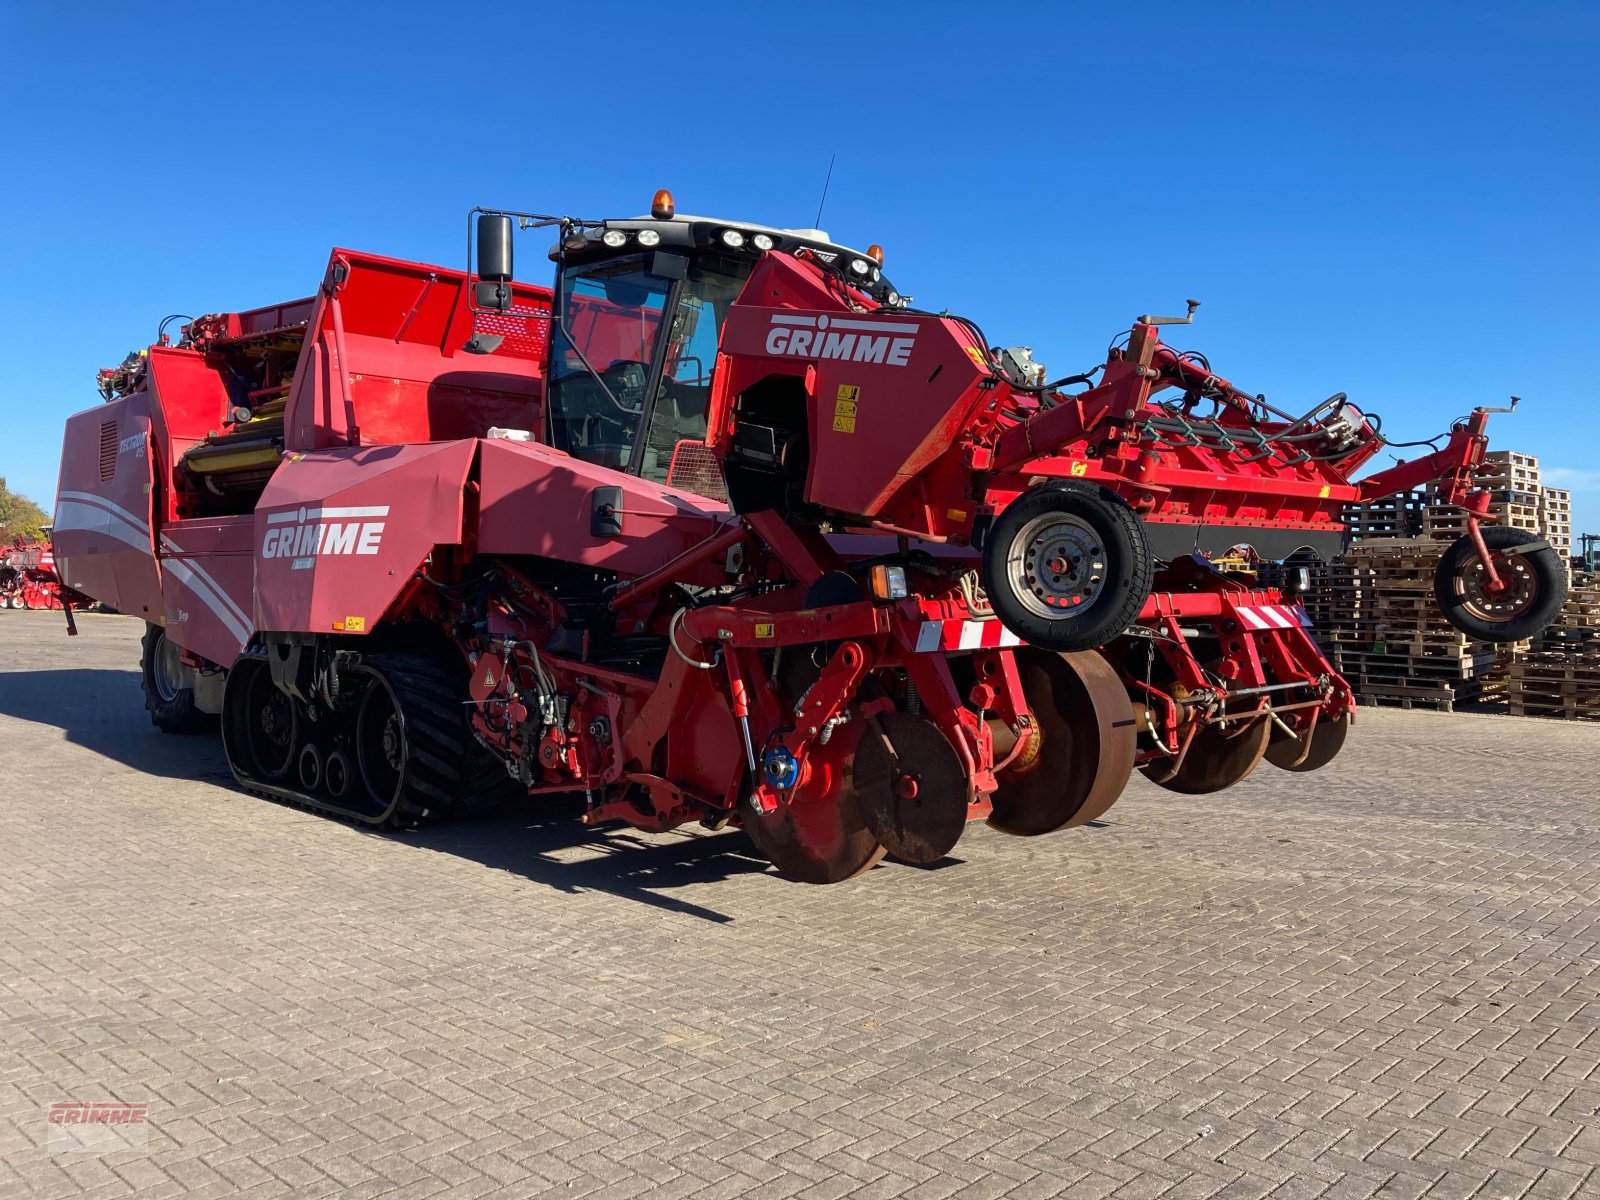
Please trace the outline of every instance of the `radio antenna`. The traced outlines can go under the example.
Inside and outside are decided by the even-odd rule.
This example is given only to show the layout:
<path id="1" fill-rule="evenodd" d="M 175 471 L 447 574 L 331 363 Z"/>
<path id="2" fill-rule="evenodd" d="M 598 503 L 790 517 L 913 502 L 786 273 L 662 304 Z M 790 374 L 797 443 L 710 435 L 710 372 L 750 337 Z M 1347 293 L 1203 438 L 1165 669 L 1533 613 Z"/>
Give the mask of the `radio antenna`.
<path id="1" fill-rule="evenodd" d="M 830 161 L 816 217 L 812 228 L 821 229 L 821 219 L 831 181 L 831 176 L 837 155 L 835 151 L 830 157 Z"/>

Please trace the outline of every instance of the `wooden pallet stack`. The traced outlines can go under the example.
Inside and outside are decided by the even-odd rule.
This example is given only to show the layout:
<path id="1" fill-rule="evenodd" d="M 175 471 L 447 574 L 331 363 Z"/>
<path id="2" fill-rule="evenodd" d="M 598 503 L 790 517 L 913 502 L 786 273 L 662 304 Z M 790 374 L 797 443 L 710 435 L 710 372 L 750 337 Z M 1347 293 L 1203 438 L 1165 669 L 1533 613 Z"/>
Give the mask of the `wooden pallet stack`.
<path id="1" fill-rule="evenodd" d="M 1429 502 L 1429 496 L 1422 488 L 1366 502 L 1346 504 L 1340 518 L 1348 528 L 1350 540 L 1356 542 L 1378 538 L 1410 538 L 1422 535 L 1424 514 Z"/>
<path id="2" fill-rule="evenodd" d="M 1545 487 L 1539 492 L 1539 528 L 1563 559 L 1570 559 L 1572 552 L 1572 539 L 1571 490 Z"/>
<path id="3" fill-rule="evenodd" d="M 1510 674 L 1510 711 L 1515 715 L 1584 720 L 1600 720 L 1600 586 L 1574 587 L 1561 615 L 1513 663 Z"/>
<path id="4" fill-rule="evenodd" d="M 1499 646 L 1469 638 L 1445 621 L 1432 594 L 1435 569 L 1447 543 L 1426 539 L 1374 539 L 1356 545 L 1338 561 L 1318 568 L 1306 601 L 1320 645 L 1363 703 L 1432 707 L 1450 711 L 1459 704 L 1493 699 L 1502 690 L 1505 665 Z"/>
<path id="5" fill-rule="evenodd" d="M 1541 530 L 1541 489 L 1539 464 L 1537 457 L 1512 451 L 1488 452 L 1475 478 L 1479 487 L 1492 493 L 1489 514 L 1509 527 L 1534 531 Z M 1466 532 L 1466 515 L 1454 505 L 1429 503 L 1424 510 L 1423 532 L 1426 537 L 1453 540 Z"/>

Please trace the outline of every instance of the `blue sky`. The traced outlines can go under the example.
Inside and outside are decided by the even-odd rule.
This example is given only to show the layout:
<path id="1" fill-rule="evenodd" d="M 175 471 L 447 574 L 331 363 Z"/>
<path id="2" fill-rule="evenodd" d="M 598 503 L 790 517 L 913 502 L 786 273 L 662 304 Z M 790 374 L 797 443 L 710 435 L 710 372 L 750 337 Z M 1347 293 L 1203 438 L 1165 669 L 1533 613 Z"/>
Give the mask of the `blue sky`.
<path id="1" fill-rule="evenodd" d="M 0 474 L 49 507 L 64 416 L 96 402 L 93 373 L 150 340 L 162 315 L 239 309 L 310 293 L 333 244 L 452 264 L 461 262 L 464 210 L 478 203 L 605 217 L 640 212 L 657 186 L 673 188 L 681 210 L 809 226 L 831 153 L 839 155 L 823 223 L 840 241 L 885 244 L 890 277 L 921 305 L 963 311 L 1002 344 L 1028 343 L 1056 375 L 1097 364 L 1109 339 L 1141 311 L 1180 312 L 1186 296 L 1204 300 L 1196 326 L 1171 340 L 1206 352 L 1217 371 L 1297 412 L 1338 390 L 1381 415 L 1397 440 L 1433 435 L 1471 407 L 1524 396 L 1523 409 L 1490 425 L 1498 446 L 1540 455 L 1548 478 L 1576 487 L 1577 526 L 1600 532 L 1600 406 L 1592 309 L 1600 302 L 1600 6 L 1593 4 L 1169 4 L 443 5 L 60 6 L 0 0 L 0 107 L 7 139 L 0 196 Z M 544 281 L 547 264 L 524 242 L 519 274 Z"/>

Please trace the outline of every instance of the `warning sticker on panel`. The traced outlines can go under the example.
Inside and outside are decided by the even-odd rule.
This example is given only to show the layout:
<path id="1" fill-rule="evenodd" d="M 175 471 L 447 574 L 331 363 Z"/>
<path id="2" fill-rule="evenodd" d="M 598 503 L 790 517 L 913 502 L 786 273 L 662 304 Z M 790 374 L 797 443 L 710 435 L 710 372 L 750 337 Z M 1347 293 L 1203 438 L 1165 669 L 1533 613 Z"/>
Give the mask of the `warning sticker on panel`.
<path id="1" fill-rule="evenodd" d="M 855 385 L 842 385 L 838 387 L 832 428 L 834 432 L 850 434 L 855 433 L 859 391 L 859 387 Z"/>

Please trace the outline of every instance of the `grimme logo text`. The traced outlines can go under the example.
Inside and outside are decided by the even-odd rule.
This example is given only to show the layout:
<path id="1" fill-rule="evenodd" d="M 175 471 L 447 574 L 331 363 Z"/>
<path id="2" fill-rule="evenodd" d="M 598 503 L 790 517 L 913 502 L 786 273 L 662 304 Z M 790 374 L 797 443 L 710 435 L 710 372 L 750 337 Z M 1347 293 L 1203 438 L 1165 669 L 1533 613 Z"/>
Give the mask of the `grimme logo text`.
<path id="1" fill-rule="evenodd" d="M 809 317 L 781 313 L 773 315 L 765 346 L 767 354 L 907 366 L 918 328 L 913 322 L 844 318 L 824 315 Z"/>
<path id="2" fill-rule="evenodd" d="M 311 567 L 316 558 L 323 555 L 376 555 L 379 551 L 389 506 L 362 507 L 340 507 L 302 508 L 267 515 L 267 529 L 260 548 L 261 557 L 265 559 L 293 558 L 292 569 Z"/>

